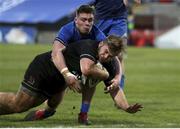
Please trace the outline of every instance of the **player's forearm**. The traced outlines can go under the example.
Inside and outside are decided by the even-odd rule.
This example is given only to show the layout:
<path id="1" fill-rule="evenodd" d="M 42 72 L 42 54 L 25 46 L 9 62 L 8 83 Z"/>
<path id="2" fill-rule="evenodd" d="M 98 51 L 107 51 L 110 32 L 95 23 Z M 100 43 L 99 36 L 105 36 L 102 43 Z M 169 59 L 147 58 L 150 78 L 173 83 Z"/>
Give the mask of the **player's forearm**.
<path id="1" fill-rule="evenodd" d="M 53 53 L 52 55 L 52 59 L 54 64 L 59 71 L 63 76 L 65 79 L 65 80 L 70 76 L 74 76 L 69 70 L 66 65 L 63 54 L 62 53 L 62 49 L 60 49 L 53 57 Z"/>
<path id="2" fill-rule="evenodd" d="M 117 88 L 118 92 L 114 97 L 114 100 L 118 108 L 120 108 L 125 111 L 126 111 L 126 110 L 129 106 L 128 102 L 122 89 L 118 89 Z"/>
<path id="3" fill-rule="evenodd" d="M 89 76 L 93 78 L 96 78 L 102 80 L 106 80 L 109 76 L 109 74 L 105 68 L 102 68 L 102 69 L 96 65 L 95 65 L 91 66 L 91 67 L 89 71 Z"/>
<path id="4" fill-rule="evenodd" d="M 53 44 L 52 55 L 51 53 L 52 60 L 57 69 L 58 69 L 61 73 L 62 69 L 67 68 L 66 63 L 64 59 L 63 53 L 61 53 L 65 50 L 65 46 L 60 42 L 55 40 Z"/>
<path id="5" fill-rule="evenodd" d="M 116 73 L 115 78 L 120 80 L 120 79 L 122 75 L 122 67 L 120 62 L 117 56 L 115 59 L 115 64 L 114 64 L 116 69 Z"/>
<path id="6" fill-rule="evenodd" d="M 62 55 L 62 50 L 57 51 L 56 53 L 52 54 L 52 60 L 57 69 L 60 71 L 64 68 L 66 67 L 66 66 L 63 54 Z"/>

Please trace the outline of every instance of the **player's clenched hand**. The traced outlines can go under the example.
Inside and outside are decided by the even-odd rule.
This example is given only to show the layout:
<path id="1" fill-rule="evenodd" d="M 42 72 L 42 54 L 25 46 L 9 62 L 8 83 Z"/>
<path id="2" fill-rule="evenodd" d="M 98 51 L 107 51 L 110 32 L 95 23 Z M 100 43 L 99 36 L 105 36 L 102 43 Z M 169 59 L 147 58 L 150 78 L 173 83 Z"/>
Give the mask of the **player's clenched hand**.
<path id="1" fill-rule="evenodd" d="M 142 108 L 143 108 L 141 104 L 136 103 L 136 104 L 129 106 L 126 110 L 126 112 L 131 113 L 133 113 L 131 114 L 138 112 L 139 110 L 140 112 Z"/>
<path id="2" fill-rule="evenodd" d="M 115 78 L 111 80 L 111 85 L 115 86 L 114 87 L 114 89 L 118 88 L 120 83 L 119 77 L 118 79 Z"/>
<path id="3" fill-rule="evenodd" d="M 114 79 L 116 78 L 112 79 L 110 82 L 110 85 L 105 88 L 104 91 L 105 93 L 109 93 L 109 92 L 114 90 L 119 87 L 119 82 L 120 84 L 119 79 Z"/>
<path id="4" fill-rule="evenodd" d="M 64 78 L 67 86 L 72 90 L 75 92 L 81 93 L 81 89 L 80 84 L 76 76 L 69 71 L 67 67 L 64 68 L 60 71 Z"/>
<path id="5" fill-rule="evenodd" d="M 76 76 L 73 74 L 69 72 L 68 75 L 65 76 L 65 80 L 68 87 L 75 92 L 81 93 L 81 89 L 80 84 Z"/>

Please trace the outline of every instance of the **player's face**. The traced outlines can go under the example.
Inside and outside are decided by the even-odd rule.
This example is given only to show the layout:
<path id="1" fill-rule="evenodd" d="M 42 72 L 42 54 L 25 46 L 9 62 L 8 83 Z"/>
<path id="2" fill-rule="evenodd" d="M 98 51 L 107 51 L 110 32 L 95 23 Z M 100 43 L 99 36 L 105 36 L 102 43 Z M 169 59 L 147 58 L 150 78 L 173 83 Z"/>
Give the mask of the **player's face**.
<path id="1" fill-rule="evenodd" d="M 114 55 L 111 53 L 107 44 L 100 46 L 99 49 L 98 54 L 99 60 L 102 64 L 104 62 L 108 62 L 116 55 Z"/>
<path id="2" fill-rule="evenodd" d="M 76 17 L 75 20 L 76 25 L 79 30 L 81 34 L 88 34 L 91 30 L 94 23 L 94 15 L 90 13 L 80 13 L 82 14 L 78 14 L 80 15 Z"/>

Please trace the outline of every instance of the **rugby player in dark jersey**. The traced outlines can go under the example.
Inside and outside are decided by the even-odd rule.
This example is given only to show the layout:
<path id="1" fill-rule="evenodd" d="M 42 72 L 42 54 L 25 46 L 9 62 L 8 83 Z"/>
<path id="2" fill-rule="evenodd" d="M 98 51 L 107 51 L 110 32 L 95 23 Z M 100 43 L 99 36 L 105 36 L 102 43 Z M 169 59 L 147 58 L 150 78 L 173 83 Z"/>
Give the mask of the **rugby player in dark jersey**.
<path id="1" fill-rule="evenodd" d="M 82 40 L 77 43 L 73 43 L 67 46 L 66 49 L 59 51 L 65 59 L 67 66 L 64 70 L 59 71 L 59 70 L 55 64 L 51 55 L 52 53 L 51 51 L 36 56 L 27 69 L 24 76 L 24 79 L 21 84 L 21 88 L 19 90 L 16 94 L 0 92 L 0 115 L 25 112 L 26 111 L 41 104 L 46 101 L 49 107 L 46 108 L 46 111 L 41 112 L 41 111 L 30 114 L 25 118 L 28 118 L 24 120 L 34 120 L 43 119 L 50 116 L 54 114 L 55 110 L 54 109 L 58 106 L 64 95 L 64 92 L 67 86 L 72 87 L 66 84 L 65 78 L 68 76 L 77 77 L 71 73 L 74 71 L 79 75 L 83 74 L 89 77 L 93 77 L 97 78 L 101 80 L 105 80 L 110 77 L 115 75 L 111 75 L 105 70 L 103 70 L 97 67 L 96 66 L 97 61 L 108 64 L 112 68 L 114 64 L 113 62 L 118 53 L 123 50 L 123 47 L 121 38 L 114 36 L 109 36 L 109 38 L 99 43 L 95 41 L 91 40 Z M 138 111 L 141 107 L 141 105 L 138 105 L 130 111 L 134 112 Z M 80 92 L 81 88 L 79 82 L 76 85 L 75 91 Z"/>

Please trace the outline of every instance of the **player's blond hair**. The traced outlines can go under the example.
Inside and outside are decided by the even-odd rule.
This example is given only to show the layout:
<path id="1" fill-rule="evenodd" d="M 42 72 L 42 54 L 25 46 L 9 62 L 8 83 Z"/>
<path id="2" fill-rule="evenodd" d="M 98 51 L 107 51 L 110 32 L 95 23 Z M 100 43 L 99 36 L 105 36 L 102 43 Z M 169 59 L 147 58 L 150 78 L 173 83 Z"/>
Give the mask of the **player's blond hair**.
<path id="1" fill-rule="evenodd" d="M 122 38 L 119 36 L 113 35 L 109 35 L 105 41 L 102 42 L 107 43 L 112 54 L 117 55 L 122 52 L 125 52 L 125 46 L 123 42 L 123 38 Z"/>

